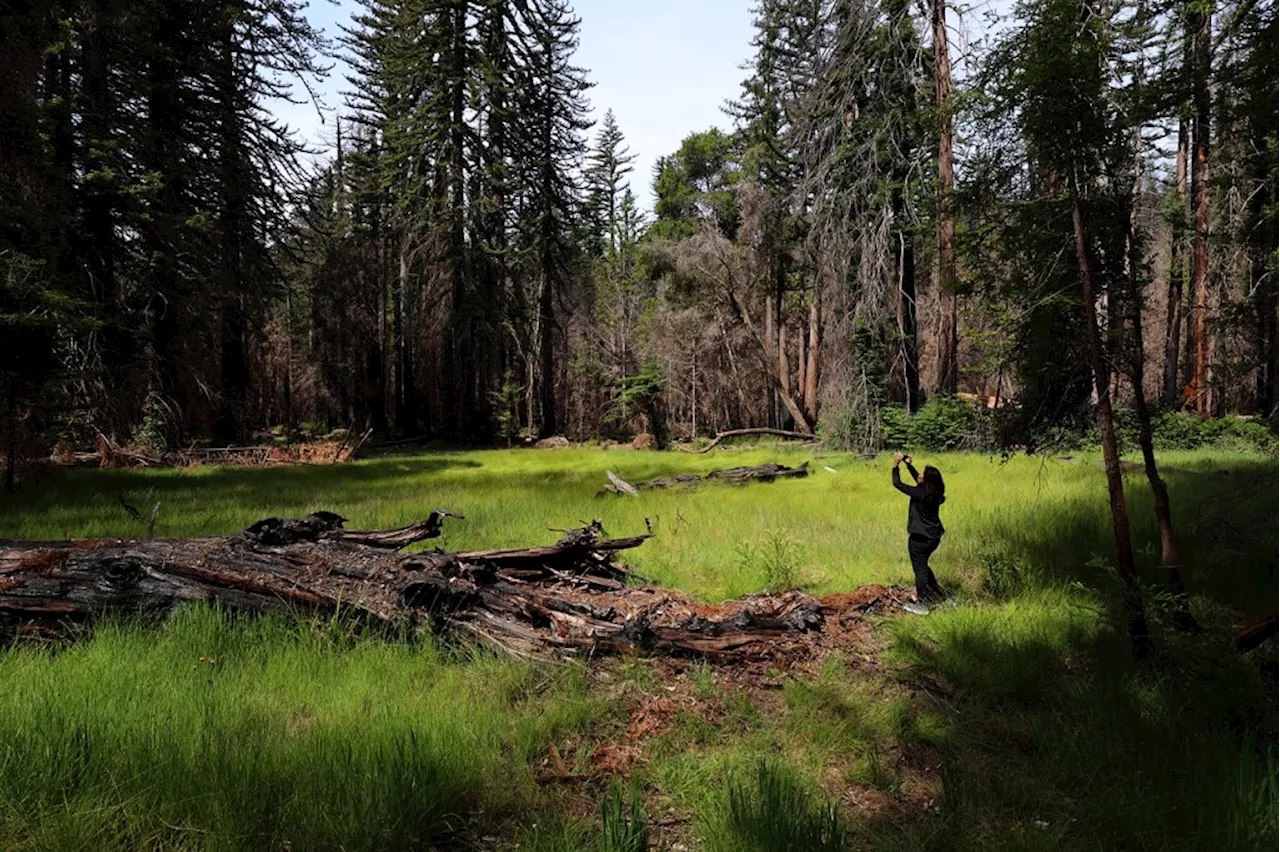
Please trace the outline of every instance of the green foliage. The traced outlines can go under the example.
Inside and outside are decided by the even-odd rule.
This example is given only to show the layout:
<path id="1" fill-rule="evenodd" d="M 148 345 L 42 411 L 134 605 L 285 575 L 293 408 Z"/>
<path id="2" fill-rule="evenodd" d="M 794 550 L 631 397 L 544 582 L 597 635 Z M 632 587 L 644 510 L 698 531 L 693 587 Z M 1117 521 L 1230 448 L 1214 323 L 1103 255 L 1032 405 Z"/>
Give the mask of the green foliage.
<path id="1" fill-rule="evenodd" d="M 904 449 L 911 440 L 910 425 L 910 417 L 904 408 L 895 405 L 885 407 L 880 410 L 881 430 L 883 445 L 886 449 Z"/>
<path id="2" fill-rule="evenodd" d="M 152 389 L 147 395 L 142 408 L 142 419 L 134 431 L 131 439 L 133 444 L 157 453 L 162 453 L 172 448 L 173 420 L 173 412 L 158 392 Z"/>
<path id="3" fill-rule="evenodd" d="M 739 571 L 746 575 L 763 577 L 763 589 L 771 594 L 801 589 L 803 585 L 800 578 L 801 544 L 782 530 L 774 528 L 768 531 L 759 540 L 742 542 L 737 549 Z"/>
<path id="4" fill-rule="evenodd" d="M 814 796 L 782 765 L 761 759 L 750 772 L 732 772 L 726 781 L 723 793 L 713 812 L 704 816 L 703 838 L 708 852 L 776 852 L 783 849 L 792 852 L 842 852 L 848 847 L 849 837 L 836 805 Z"/>
<path id="5" fill-rule="evenodd" d="M 519 414 L 519 406 L 522 400 L 521 388 L 514 378 L 512 373 L 509 369 L 504 375 L 502 386 L 495 392 L 492 403 L 497 415 L 498 436 L 510 447 L 513 441 L 519 436 L 521 425 Z"/>
<path id="6" fill-rule="evenodd" d="M 615 779 L 609 794 L 601 805 L 600 810 L 601 831 L 597 845 L 598 852 L 649 852 L 649 829 L 644 810 L 643 801 L 638 789 L 633 786 L 630 791 L 629 801 L 624 801 L 622 785 Z"/>
<path id="7" fill-rule="evenodd" d="M 1276 452 L 1277 435 L 1266 422 L 1255 418 L 1227 418 L 1203 420 L 1189 412 L 1168 412 L 1161 415 L 1152 425 L 1153 441 L 1157 449 L 1190 450 L 1208 447 L 1226 451 L 1247 452 Z"/>
<path id="8" fill-rule="evenodd" d="M 948 396 L 934 396 L 906 424 L 907 442 L 910 446 L 937 451 L 942 450 L 972 449 L 983 445 L 983 414 L 971 403 L 965 400 Z"/>
<path id="9" fill-rule="evenodd" d="M 655 163 L 653 181 L 655 221 L 649 232 L 651 237 L 673 239 L 695 234 L 702 221 L 714 225 L 726 236 L 732 237 L 736 233 L 739 216 L 739 204 L 733 191 L 730 163 L 732 140 L 718 129 L 712 129 L 687 136 L 676 153 L 661 158 Z"/>
<path id="10" fill-rule="evenodd" d="M 642 363 L 638 373 L 628 376 L 624 376 L 618 380 L 614 399 L 613 416 L 618 419 L 625 417 L 629 410 L 640 409 L 648 422 L 648 427 L 659 448 L 664 448 L 667 440 L 666 429 L 662 411 L 662 395 L 665 389 L 665 381 L 659 360 L 654 356 L 647 356 Z"/>
<path id="11" fill-rule="evenodd" d="M 984 550 L 978 554 L 978 561 L 982 571 L 981 579 L 983 591 L 1000 600 L 1007 600 L 1033 588 L 1036 584 L 1036 577 L 1023 561 L 1004 552 L 993 550 Z"/>

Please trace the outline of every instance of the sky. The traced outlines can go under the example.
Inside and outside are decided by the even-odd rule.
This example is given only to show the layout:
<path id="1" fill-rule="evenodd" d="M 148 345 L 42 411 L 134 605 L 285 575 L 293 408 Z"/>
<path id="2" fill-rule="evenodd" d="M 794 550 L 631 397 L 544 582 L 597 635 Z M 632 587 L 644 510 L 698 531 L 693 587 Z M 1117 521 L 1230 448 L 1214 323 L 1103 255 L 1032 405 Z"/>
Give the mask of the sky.
<path id="1" fill-rule="evenodd" d="M 736 97 L 747 72 L 741 68 L 752 56 L 752 0 L 575 0 L 574 11 L 581 18 L 580 43 L 575 62 L 595 85 L 588 93 L 596 121 L 611 107 L 630 151 L 636 155 L 631 181 L 633 190 L 645 208 L 652 206 L 650 186 L 653 165 L 658 157 L 674 152 L 686 135 L 715 126 L 728 130 L 732 121 L 721 111 L 725 102 Z M 321 97 L 331 113 L 322 122 L 315 105 L 280 105 L 276 114 L 314 144 L 330 144 L 334 136 L 333 108 L 340 106 L 346 70 L 340 63 L 321 87 Z M 350 21 L 354 0 L 311 0 L 305 15 L 334 40 L 340 35 L 339 25 Z M 594 140 L 595 128 L 588 132 Z"/>

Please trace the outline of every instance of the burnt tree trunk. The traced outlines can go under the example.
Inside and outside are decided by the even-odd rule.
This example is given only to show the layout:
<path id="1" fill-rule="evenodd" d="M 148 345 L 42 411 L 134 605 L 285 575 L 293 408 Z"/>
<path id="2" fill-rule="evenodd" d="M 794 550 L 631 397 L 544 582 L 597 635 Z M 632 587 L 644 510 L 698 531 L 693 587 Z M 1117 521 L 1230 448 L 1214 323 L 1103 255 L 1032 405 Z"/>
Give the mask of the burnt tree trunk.
<path id="1" fill-rule="evenodd" d="M 1094 281 L 1077 178 L 1073 167 L 1070 176 L 1070 201 L 1076 252 L 1081 281 L 1086 336 L 1098 405 L 1098 417 L 1102 439 L 1117 557 L 1117 568 L 1123 584 L 1130 635 L 1135 657 L 1144 657 L 1150 652 L 1150 640 L 1147 630 L 1143 605 L 1137 586 L 1136 568 L 1131 539 L 1131 532 L 1124 492 L 1110 393 L 1109 376 L 1099 331 Z"/>
<path id="2" fill-rule="evenodd" d="M 599 538 L 598 523 L 569 533 L 552 546 L 459 553 L 436 550 L 403 555 L 399 549 L 439 535 L 443 511 L 420 523 L 390 531 L 346 531 L 335 513 L 319 512 L 300 520 L 266 518 L 231 536 L 88 541 L 0 541 L 0 634 L 57 633 L 106 615 L 161 616 L 191 602 L 208 601 L 236 611 L 342 612 L 361 624 L 409 627 L 423 623 L 470 637 L 501 650 L 523 656 L 557 655 L 572 651 L 594 653 L 636 649 L 735 658 L 794 656 L 818 650 L 828 641 L 821 634 L 827 619 L 855 620 L 868 611 L 884 611 L 906 601 L 906 591 L 874 586 L 820 598 L 794 592 L 776 596 L 759 595 L 712 606 L 698 604 L 677 593 L 645 586 L 626 586 L 627 569 L 614 561 L 617 552 L 641 545 L 649 536 L 608 540 Z"/>

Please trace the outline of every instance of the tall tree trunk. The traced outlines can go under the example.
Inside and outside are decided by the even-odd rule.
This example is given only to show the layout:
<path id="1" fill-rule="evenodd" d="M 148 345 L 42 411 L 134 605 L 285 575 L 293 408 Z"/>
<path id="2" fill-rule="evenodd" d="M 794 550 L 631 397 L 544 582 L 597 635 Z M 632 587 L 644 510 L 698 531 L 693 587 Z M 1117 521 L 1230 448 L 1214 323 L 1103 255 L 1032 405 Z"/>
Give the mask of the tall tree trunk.
<path id="1" fill-rule="evenodd" d="M 1193 99 L 1195 108 L 1192 132 L 1193 152 L 1191 178 L 1193 202 L 1192 281 L 1192 322 L 1194 342 L 1192 378 L 1189 390 L 1196 414 L 1205 419 L 1212 415 L 1212 401 L 1208 380 L 1209 360 L 1208 293 L 1208 233 L 1210 225 L 1210 98 L 1209 81 L 1212 52 L 1212 10 L 1195 8 L 1187 17 L 1193 40 Z"/>
<path id="2" fill-rule="evenodd" d="M 86 99 L 83 126 L 85 160 L 79 165 L 86 171 L 96 172 L 103 176 L 85 188 L 83 231 L 89 236 L 85 254 L 93 292 L 103 324 L 101 335 L 102 378 L 108 422 L 112 429 L 128 427 L 129 411 L 124 399 L 123 362 L 126 336 L 116 273 L 116 226 L 118 199 L 114 179 L 109 177 L 113 165 L 107 158 L 111 157 L 108 141 L 113 132 L 114 105 L 110 78 L 115 20 L 108 3 L 101 0 L 90 4 L 88 29 L 84 36 L 81 83 Z"/>
<path id="3" fill-rule="evenodd" d="M 898 329 L 902 345 L 907 412 L 914 413 L 918 410 L 920 403 L 919 357 L 917 335 L 917 306 L 915 280 L 915 257 L 913 243 L 904 234 L 898 233 L 900 246 L 898 271 L 897 312 Z"/>
<path id="4" fill-rule="evenodd" d="M 218 73 L 219 120 L 221 136 L 219 171 L 220 194 L 219 238 L 221 242 L 221 346 L 220 363 L 221 405 L 215 428 L 215 440 L 231 445 L 247 438 L 247 417 L 249 373 L 246 345 L 247 328 L 246 253 L 250 248 L 243 243 L 249 228 L 248 178 L 244 160 L 247 155 L 241 124 L 240 105 L 241 97 L 236 48 L 232 24 L 228 23 L 220 50 Z"/>
<path id="5" fill-rule="evenodd" d="M 1164 347 L 1163 394 L 1164 406 L 1172 408 L 1178 404 L 1179 380 L 1179 356 L 1182 332 L 1183 284 L 1186 272 L 1182 224 L 1187 202 L 1187 173 L 1188 121 L 1184 118 L 1179 123 L 1175 189 L 1178 212 L 1171 237 L 1170 255 L 1168 275 L 1167 308 Z"/>
<path id="6" fill-rule="evenodd" d="M 1139 440 L 1145 471 L 1153 496 L 1153 506 L 1161 543 L 1161 563 L 1168 576 L 1168 581 L 1175 598 L 1175 623 L 1181 629 L 1196 629 L 1197 625 L 1190 611 L 1187 592 L 1182 576 L 1167 486 L 1160 474 L 1154 451 L 1151 417 L 1144 384 L 1146 363 L 1142 317 L 1142 292 L 1138 272 L 1143 263 L 1141 247 L 1137 237 L 1139 226 L 1135 220 L 1142 189 L 1142 146 L 1141 127 L 1136 125 L 1133 131 L 1135 160 L 1132 191 L 1129 199 L 1128 232 L 1126 236 L 1127 265 L 1121 302 L 1130 333 L 1127 349 L 1127 358 L 1120 363 L 1127 363 Z"/>
<path id="7" fill-rule="evenodd" d="M 804 396 L 807 385 L 807 369 L 808 365 L 806 349 L 806 331 L 805 322 L 803 316 L 797 319 L 798 328 L 795 336 L 796 340 L 796 392 L 803 408 L 804 404 Z"/>
<path id="8" fill-rule="evenodd" d="M 805 375 L 804 396 L 804 407 L 807 418 L 815 425 L 818 421 L 818 397 L 821 339 L 821 319 L 818 288 L 815 286 L 809 312 L 808 364 Z"/>
<path id="9" fill-rule="evenodd" d="M 1070 176 L 1070 195 L 1073 229 L 1078 266 L 1080 271 L 1086 338 L 1098 402 L 1098 414 L 1110 500 L 1113 531 L 1116 546 L 1117 568 L 1122 582 L 1130 636 L 1135 658 L 1145 657 L 1150 652 L 1150 642 L 1137 577 L 1112 410 L 1108 372 L 1101 339 L 1095 302 L 1096 295 L 1077 178 L 1073 167 Z"/>
<path id="10" fill-rule="evenodd" d="M 935 102 L 938 112 L 938 157 L 939 205 L 937 229 L 938 259 L 938 287 L 941 309 L 941 324 L 938 387 L 940 393 L 953 394 L 958 390 L 958 315 L 955 261 L 955 225 L 952 209 L 953 173 L 951 97 L 951 70 L 946 22 L 946 0 L 932 0 L 932 8 Z"/>
<path id="11" fill-rule="evenodd" d="M 547 269 L 551 262 L 547 258 L 544 262 L 543 273 L 544 277 L 539 299 L 539 331 L 540 413 L 541 417 L 540 432 L 543 437 L 549 437 L 557 434 L 558 427 L 555 392 L 554 323 L 554 299 L 553 284 Z"/>
<path id="12" fill-rule="evenodd" d="M 792 393 L 789 361 L 787 355 L 787 327 L 784 321 L 778 323 L 777 376 L 781 394 L 787 399 L 791 398 Z"/>
<path id="13" fill-rule="evenodd" d="M 770 293 L 765 295 L 764 304 L 764 329 L 766 350 L 771 353 L 777 351 L 775 312 L 773 295 Z M 775 427 L 780 426 L 777 405 L 777 392 L 771 383 L 767 383 L 765 405 L 767 425 Z M 726 334 L 726 347 L 729 352 L 728 343 Z"/>

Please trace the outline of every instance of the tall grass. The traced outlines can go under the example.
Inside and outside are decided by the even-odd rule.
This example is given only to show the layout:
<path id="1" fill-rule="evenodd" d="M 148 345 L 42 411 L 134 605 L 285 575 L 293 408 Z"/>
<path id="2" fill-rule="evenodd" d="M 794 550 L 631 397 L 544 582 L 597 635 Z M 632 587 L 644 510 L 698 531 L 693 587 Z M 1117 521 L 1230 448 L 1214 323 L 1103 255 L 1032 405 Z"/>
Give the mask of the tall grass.
<path id="1" fill-rule="evenodd" d="M 1140 667 L 1129 660 L 1120 626 L 1104 477 L 1095 457 L 999 460 L 958 453 L 933 459 L 947 477 L 946 538 L 933 564 L 963 605 L 918 619 L 887 622 L 895 648 L 882 675 L 833 660 L 819 676 L 786 676 L 777 705 L 767 708 L 716 683 L 707 667 L 694 671 L 697 694 L 723 708 L 714 718 L 681 711 L 673 730 L 649 742 L 635 777 L 656 800 L 690 814 L 704 848 L 1061 849 L 1275 849 L 1277 819 L 1274 646 L 1241 658 L 1211 636 L 1185 637 L 1157 629 L 1158 654 Z M 613 787 L 572 818 L 533 778 L 550 741 L 612 736 L 625 724 L 577 668 L 554 669 L 446 650 L 434 642 L 356 638 L 336 624 L 236 618 L 202 608 L 179 614 L 158 632 L 121 624 L 100 626 L 90 641 L 59 649 L 17 647 L 0 652 L 0 836 L 2 849 L 399 849 L 466 846 L 488 830 L 532 850 L 637 849 L 651 831 L 638 802 Z M 333 509 L 363 528 L 409 524 L 439 506 L 468 515 L 431 544 L 457 550 L 550 541 L 555 529 L 598 518 L 613 535 L 638 532 L 648 517 L 658 534 L 626 557 L 644 578 L 714 601 L 774 587 L 836 592 L 866 582 L 911 582 L 905 551 L 905 500 L 890 488 L 888 461 L 761 447 L 714 456 L 592 451 L 433 452 L 324 468 L 56 472 L 0 499 L 0 538 L 139 536 L 147 531 L 119 505 L 159 506 L 156 535 L 231 533 L 259 517 Z M 1216 626 L 1273 609 L 1278 592 L 1275 459 L 1188 452 L 1162 454 L 1196 612 Z M 901 801 L 897 757 L 914 748 L 936 753 L 944 782 L 937 811 L 856 822 L 831 810 L 843 790 L 868 788 Z M 808 479 L 597 497 L 609 469 L 631 481 L 742 464 L 810 459 Z M 1125 480 L 1143 580 L 1154 590 L 1163 582 L 1148 488 L 1138 472 Z M 637 659 L 622 668 L 629 691 L 666 694 L 650 668 Z"/>
<path id="2" fill-rule="evenodd" d="M 573 672 L 547 673 L 514 662 L 484 657 L 453 659 L 430 642 L 414 645 L 393 641 L 334 642 L 277 617 L 235 621 L 212 609 L 195 609 L 172 617 L 161 633 L 128 625 L 102 626 L 91 641 L 58 651 L 8 650 L 0 662 L 0 849 L 196 848 L 261 850 L 289 844 L 298 849 L 410 849 L 461 833 L 476 810 L 517 811 L 532 793 L 531 760 L 559 731 L 581 729 L 596 711 Z M 535 677 L 553 679 L 554 691 L 537 690 Z"/>
<path id="3" fill-rule="evenodd" d="M 555 539 L 552 529 L 600 518 L 610 534 L 634 534 L 650 519 L 658 535 L 626 557 L 645 578 L 714 601 L 777 586 L 776 559 L 743 559 L 743 555 L 781 547 L 787 552 L 785 580 L 823 594 L 873 582 L 912 582 L 905 550 L 906 500 L 889 484 L 890 462 L 776 447 L 711 455 L 581 450 L 446 452 L 372 459 L 341 466 L 272 469 L 204 468 L 188 471 L 60 471 L 0 498 L 0 538 L 75 538 L 143 535 L 147 530 L 121 507 L 120 498 L 143 508 L 160 504 L 155 534 L 181 536 L 231 533 L 266 515 L 302 515 L 321 508 L 343 513 L 355 529 L 411 524 L 439 506 L 463 513 L 467 520 L 449 523 L 436 545 L 452 550 L 525 545 Z M 1112 558 L 1105 480 L 1094 456 L 1065 460 L 953 454 L 931 459 L 946 475 L 948 499 L 941 516 L 949 531 L 933 563 L 944 583 L 978 582 L 984 555 L 993 550 L 1035 565 L 1042 576 L 1062 581 L 1101 579 L 1081 570 L 1095 557 Z M 1164 455 L 1189 581 L 1250 614 L 1280 591 L 1272 566 L 1277 544 L 1275 525 L 1275 461 L 1263 457 L 1182 452 Z M 667 475 L 773 461 L 796 464 L 812 459 L 810 477 L 743 486 L 709 484 L 693 490 L 655 490 L 634 498 L 600 494 L 610 469 L 632 483 Z M 1145 480 L 1128 476 L 1130 507 L 1143 562 L 1157 580 L 1156 531 Z M 1222 578 L 1237 576 L 1240 565 L 1253 573 L 1247 588 Z"/>

